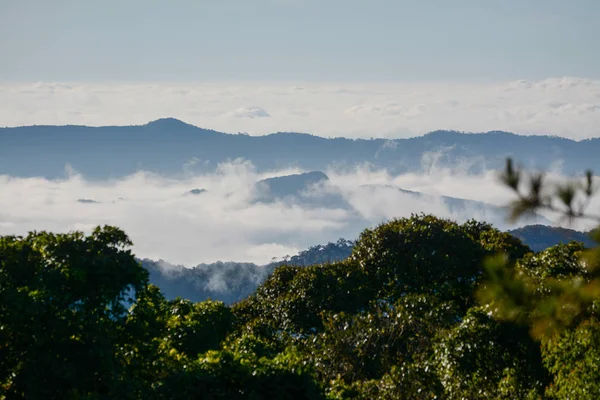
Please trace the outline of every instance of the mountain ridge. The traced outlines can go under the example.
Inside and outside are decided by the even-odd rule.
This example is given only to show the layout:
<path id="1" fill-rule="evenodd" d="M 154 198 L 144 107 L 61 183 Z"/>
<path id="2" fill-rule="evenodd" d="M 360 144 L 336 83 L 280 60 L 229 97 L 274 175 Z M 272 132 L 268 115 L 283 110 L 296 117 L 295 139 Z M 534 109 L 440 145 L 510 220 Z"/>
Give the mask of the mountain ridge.
<path id="1" fill-rule="evenodd" d="M 292 131 L 280 131 L 259 135 L 249 135 L 240 133 L 226 132 L 194 125 L 173 117 L 164 117 L 141 124 L 119 125 L 91 125 L 69 124 L 60 125 L 42 124 L 11 126 L 0 126 L 0 131 L 5 130 L 29 128 L 89 128 L 93 129 L 102 128 L 123 128 L 146 127 L 165 127 L 169 128 L 178 127 L 188 127 L 200 130 L 206 132 L 211 132 L 223 135 L 258 137 L 267 137 L 277 135 L 292 135 L 307 136 L 329 140 L 337 140 L 335 139 L 374 141 L 406 140 L 435 137 L 441 135 L 470 136 L 500 136 L 511 137 L 534 138 L 560 139 L 571 142 L 578 143 L 590 141 L 600 141 L 600 136 L 578 140 L 557 135 L 541 134 L 529 134 L 517 133 L 499 130 L 495 130 L 476 132 L 468 132 L 464 131 L 439 129 L 427 132 L 422 134 L 409 137 L 399 138 L 373 137 L 369 139 L 365 138 L 333 137 L 327 137 L 306 132 Z"/>
<path id="2" fill-rule="evenodd" d="M 39 125 L 0 129 L 0 175 L 57 179 L 65 177 L 65 166 L 69 165 L 83 176 L 90 179 L 103 179 L 127 176 L 142 170 L 172 177 L 193 173 L 213 172 L 220 163 L 241 159 L 248 161 L 259 171 L 273 171 L 292 167 L 307 170 L 326 170 L 332 165 L 343 169 L 366 165 L 378 169 L 385 169 L 392 174 L 429 171 L 432 166 L 443 168 L 464 168 L 467 173 L 473 174 L 503 168 L 506 157 L 513 157 L 526 168 L 551 169 L 557 160 L 563 162 L 563 172 L 568 175 L 580 174 L 595 163 L 600 150 L 600 137 L 583 141 L 546 136 L 528 136 L 505 133 L 464 133 L 456 131 L 435 131 L 418 137 L 395 139 L 368 139 L 326 138 L 306 133 L 282 132 L 259 136 L 225 133 L 194 126 L 173 118 L 162 118 L 144 125 L 105 127 Z M 189 160 L 202 160 L 189 170 Z"/>

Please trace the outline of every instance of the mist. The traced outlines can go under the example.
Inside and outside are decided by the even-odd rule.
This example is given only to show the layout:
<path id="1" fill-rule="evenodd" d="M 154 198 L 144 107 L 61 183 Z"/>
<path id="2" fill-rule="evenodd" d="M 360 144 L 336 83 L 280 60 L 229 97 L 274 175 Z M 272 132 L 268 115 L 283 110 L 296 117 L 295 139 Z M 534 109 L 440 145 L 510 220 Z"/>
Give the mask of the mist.
<path id="1" fill-rule="evenodd" d="M 496 170 L 468 176 L 462 168 L 442 169 L 429 167 L 424 173 L 392 175 L 386 171 L 365 165 L 343 170 L 332 167 L 324 171 L 330 180 L 312 186 L 295 197 L 275 198 L 267 202 L 259 200 L 256 182 L 266 178 L 300 173 L 304 171 L 289 169 L 260 173 L 249 162 L 237 160 L 222 164 L 213 172 L 204 174 L 188 174 L 180 179 L 173 179 L 142 171 L 119 179 L 100 181 L 89 181 L 71 169 L 67 178 L 55 180 L 0 176 L 0 235 L 18 234 L 23 235 L 32 230 L 62 232 L 77 230 L 89 233 L 94 227 L 105 224 L 119 226 L 133 239 L 135 256 L 189 266 L 218 261 L 239 261 L 265 264 L 273 259 L 295 254 L 309 246 L 334 241 L 339 238 L 356 239 L 362 230 L 390 219 L 421 212 L 428 213 L 462 222 L 471 218 L 487 221 L 502 229 L 525 225 L 524 221 L 510 225 L 501 213 L 491 212 L 480 204 L 469 203 L 465 206 L 453 207 L 440 196 L 449 196 L 486 203 L 493 206 L 505 206 L 513 198 L 512 193 L 498 182 Z M 334 194 L 342 200 L 325 204 L 307 200 Z M 420 192 L 427 196 L 420 196 L 406 191 Z M 560 174 L 554 173 L 553 178 L 561 180 Z"/>

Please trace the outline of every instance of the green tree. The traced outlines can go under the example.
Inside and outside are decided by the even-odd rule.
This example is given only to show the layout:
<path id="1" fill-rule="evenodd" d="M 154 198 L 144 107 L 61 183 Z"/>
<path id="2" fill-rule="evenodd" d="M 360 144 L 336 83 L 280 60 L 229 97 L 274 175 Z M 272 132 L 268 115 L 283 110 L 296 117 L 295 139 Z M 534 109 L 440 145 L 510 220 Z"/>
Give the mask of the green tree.
<path id="1" fill-rule="evenodd" d="M 115 355 L 125 341 L 123 331 L 127 318 L 127 304 L 135 301 L 137 294 L 147 283 L 147 273 L 135 260 L 128 248 L 132 243 L 124 233 L 113 227 L 98 228 L 87 237 L 80 233 L 58 234 L 32 232 L 26 237 L 0 237 L 0 386 L 7 397 L 47 398 L 80 398 L 96 395 L 121 394 L 120 377 L 123 373 L 123 363 Z"/>
<path id="2" fill-rule="evenodd" d="M 213 399 L 305 399 L 318 400 L 324 398 L 322 391 L 309 372 L 305 369 L 297 368 L 297 363 L 286 354 L 282 354 L 274 359 L 270 360 L 264 358 L 254 362 L 241 358 L 236 354 L 226 350 L 219 351 L 209 351 L 199 358 L 172 370 L 170 374 L 148 398 L 153 399 L 188 399 L 192 398 Z"/>
<path id="3" fill-rule="evenodd" d="M 444 398 L 451 399 L 534 399 L 539 397 L 548 381 L 543 365 L 539 347 L 530 337 L 527 330 L 512 323 L 495 321 L 487 309 L 472 307 L 461 322 L 440 337 L 435 346 L 435 362 L 444 390 Z"/>
<path id="4" fill-rule="evenodd" d="M 368 281 L 365 272 L 360 269 L 356 263 L 347 260 L 341 262 L 303 267 L 280 266 L 273 273 L 256 291 L 252 296 L 234 306 L 234 311 L 242 321 L 248 322 L 252 321 L 256 324 L 267 326 L 274 331 L 283 330 L 289 333 L 311 333 L 322 329 L 322 320 L 321 315 L 322 311 L 354 312 L 367 306 L 369 301 L 374 298 L 374 292 Z"/>
<path id="5" fill-rule="evenodd" d="M 506 251 L 513 257 L 517 257 L 529 250 L 518 240 L 487 225 L 470 221 L 463 225 L 430 215 L 414 215 L 409 218 L 396 219 L 372 229 L 363 231 L 355 245 L 351 257 L 370 277 L 379 290 L 379 298 L 393 301 L 408 293 L 435 293 L 438 297 L 459 302 L 466 310 L 473 302 L 471 296 L 483 271 L 482 259 L 487 255 Z"/>
<path id="6" fill-rule="evenodd" d="M 167 306 L 169 317 L 166 324 L 166 338 L 170 346 L 190 358 L 195 358 L 209 350 L 218 350 L 221 343 L 234 328 L 234 317 L 230 309 L 221 302 L 208 300 L 203 302 L 194 303 L 179 298 L 169 302 Z"/>
<path id="7" fill-rule="evenodd" d="M 332 382 L 329 389 L 334 397 L 347 396 L 359 398 L 380 397 L 385 392 L 388 396 L 406 398 L 433 398 L 441 394 L 441 385 L 430 362 L 437 333 L 453 325 L 456 321 L 458 311 L 456 307 L 449 303 L 440 302 L 435 296 L 411 294 L 400 299 L 393 305 L 386 302 L 374 302 L 367 310 L 351 315 L 343 313 L 330 313 L 325 315 L 325 331 L 312 337 L 305 338 L 299 345 L 314 367 L 319 381 Z M 393 387 L 385 386 L 394 381 Z"/>
<path id="8" fill-rule="evenodd" d="M 553 252 L 534 268 L 525 271 L 509 259 L 505 258 L 490 259 L 487 263 L 487 278 L 477 294 L 481 302 L 490 305 L 498 318 L 511 319 L 530 326 L 532 334 L 540 339 L 560 333 L 564 329 L 577 325 L 600 296 L 600 245 L 584 251 L 581 245 L 572 247 L 555 246 Z M 586 207 L 595 191 L 595 187 L 592 173 L 588 171 L 583 182 L 574 180 L 558 185 L 551 185 L 545 182 L 543 174 L 526 174 L 521 170 L 514 167 L 512 160 L 508 159 L 505 171 L 501 175 L 501 181 L 515 192 L 517 198 L 511 205 L 513 219 L 541 209 L 559 213 L 569 220 L 580 218 L 589 218 L 600 221 L 597 217 L 586 213 Z M 566 249 L 577 250 L 577 255 L 572 255 L 568 261 L 561 252 Z M 600 230 L 594 230 L 591 238 L 600 244 Z M 534 264 L 535 258 L 527 260 Z M 539 288 L 543 283 L 543 291 Z"/>
<path id="9" fill-rule="evenodd" d="M 529 330 L 533 338 L 540 342 L 543 363 L 550 375 L 550 382 L 545 391 L 545 397 L 555 399 L 597 399 L 600 395 L 600 387 L 597 366 L 600 355 L 600 331 L 597 314 L 600 297 L 600 245 L 586 250 L 582 243 L 573 243 L 558 245 L 534 255 L 529 255 L 514 263 L 505 258 L 490 259 L 487 264 L 487 277 L 478 292 L 479 300 L 485 304 L 497 320 L 517 323 Z M 514 220 L 525 214 L 540 210 L 554 212 L 571 221 L 580 217 L 600 221 L 599 217 L 588 213 L 586 209 L 595 190 L 593 175 L 589 170 L 583 180 L 573 180 L 557 185 L 548 184 L 543 174 L 527 174 L 514 166 L 510 158 L 501 179 L 516 195 L 516 199 L 512 204 L 512 216 Z M 600 229 L 590 232 L 596 243 L 600 243 Z"/>
<path id="10" fill-rule="evenodd" d="M 550 338 L 542 343 L 542 351 L 545 365 L 554 378 L 546 393 L 550 399 L 600 399 L 600 370 L 598 366 L 600 362 L 600 324 L 596 316 L 583 321 L 573 329 L 568 330 L 559 336 Z"/>

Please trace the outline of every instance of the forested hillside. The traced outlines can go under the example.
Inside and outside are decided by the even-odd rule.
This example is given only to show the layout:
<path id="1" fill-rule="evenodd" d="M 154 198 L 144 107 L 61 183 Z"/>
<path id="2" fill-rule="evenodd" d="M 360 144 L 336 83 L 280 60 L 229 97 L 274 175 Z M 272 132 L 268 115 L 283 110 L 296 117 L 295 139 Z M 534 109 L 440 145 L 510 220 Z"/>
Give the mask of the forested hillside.
<path id="1" fill-rule="evenodd" d="M 596 268 L 600 260 L 576 243 L 555 246 L 536 255 L 516 237 L 474 220 L 461 224 L 427 215 L 398 219 L 362 232 L 345 261 L 307 266 L 279 266 L 251 295 L 231 306 L 212 301 L 166 300 L 160 290 L 148 282 L 148 273 L 128 249 L 131 243 L 124 232 L 112 227 L 97 228 L 91 235 L 36 232 L 26 237 L 0 237 L 0 397 L 37 399 L 62 398 L 172 399 L 176 398 L 249 399 L 595 399 L 600 397 L 600 327 L 593 299 L 598 299 Z M 582 299 L 575 290 L 557 293 L 553 287 L 578 282 L 588 296 Z M 561 311 L 569 304 L 568 314 L 557 314 L 559 325 L 541 310 Z"/>
<path id="2" fill-rule="evenodd" d="M 347 258 L 351 254 L 353 242 L 340 238 L 336 243 L 329 243 L 325 245 L 316 245 L 293 256 L 261 266 L 253 263 L 225 262 L 218 262 L 210 264 L 200 264 L 192 268 L 187 268 L 182 266 L 172 265 L 164 261 L 141 260 L 142 266 L 149 271 L 150 282 L 158 286 L 166 297 L 170 299 L 180 297 L 194 301 L 202 301 L 208 299 L 219 300 L 229 304 L 244 299 L 254 291 L 278 266 L 285 265 L 306 266 L 341 261 Z"/>
<path id="3" fill-rule="evenodd" d="M 272 262 L 266 265 L 258 265 L 253 263 L 237 262 L 217 262 L 209 264 L 200 264 L 192 268 L 174 265 L 162 260 L 156 261 L 146 259 L 140 260 L 142 264 L 150 273 L 150 282 L 158 286 L 167 299 L 173 299 L 179 296 L 193 301 L 201 301 L 209 299 L 222 301 L 229 304 L 242 300 L 251 294 L 266 279 L 272 274 L 276 267 L 283 265 L 306 266 L 336 262 L 345 260 L 351 255 L 354 242 L 340 238 L 336 243 L 331 242 L 325 245 L 315 245 L 293 256 L 288 256 L 281 260 Z M 561 243 L 566 244 L 572 241 L 577 241 L 588 247 L 594 246 L 594 242 L 589 233 L 581 232 L 564 228 L 539 225 L 530 225 L 508 232 L 518 238 L 534 252 L 538 252 Z"/>

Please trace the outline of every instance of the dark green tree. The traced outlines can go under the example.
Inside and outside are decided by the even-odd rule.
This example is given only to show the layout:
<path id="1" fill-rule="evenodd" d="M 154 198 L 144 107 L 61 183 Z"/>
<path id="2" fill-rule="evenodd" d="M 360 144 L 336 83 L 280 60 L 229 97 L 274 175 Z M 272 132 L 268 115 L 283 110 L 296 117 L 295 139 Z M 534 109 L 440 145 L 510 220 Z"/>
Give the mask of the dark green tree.
<path id="1" fill-rule="evenodd" d="M 131 243 L 126 234 L 114 227 L 98 228 L 87 237 L 80 233 L 58 234 L 35 232 L 23 237 L 0 237 L 0 386 L 7 397 L 48 398 L 84 398 L 89 396 L 126 395 L 120 377 L 125 375 L 122 361 L 116 355 L 127 340 L 123 330 L 127 320 L 127 305 L 135 301 L 138 293 L 147 283 L 147 273 L 136 261 L 128 249 Z"/>
<path id="2" fill-rule="evenodd" d="M 536 399 L 541 395 L 548 381 L 538 346 L 529 335 L 527 329 L 510 322 L 499 322 L 493 319 L 490 312 L 483 308 L 472 307 L 461 322 L 439 337 L 435 347 L 435 363 L 444 391 L 443 397 L 447 399 Z"/>
<path id="3" fill-rule="evenodd" d="M 414 215 L 410 218 L 396 219 L 372 229 L 367 229 L 362 232 L 354 247 L 351 259 L 365 271 L 378 289 L 380 298 L 393 301 L 409 293 L 431 293 L 443 299 L 456 301 L 462 305 L 465 310 L 473 303 L 471 296 L 483 272 L 483 259 L 487 255 L 505 252 L 512 257 L 518 257 L 529 250 L 519 240 L 502 233 L 488 225 L 470 221 L 463 225 L 430 215 Z"/>
<path id="4" fill-rule="evenodd" d="M 360 269 L 356 263 L 347 260 L 341 262 L 303 267 L 294 267 L 286 266 L 278 267 L 274 272 L 256 291 L 253 295 L 233 307 L 234 311 L 240 320 L 257 324 L 267 327 L 274 331 L 283 330 L 289 333 L 311 333 L 322 329 L 322 320 L 321 315 L 322 311 L 349 312 L 354 312 L 367 306 L 369 301 L 373 299 L 375 293 L 370 284 L 364 271 Z"/>

